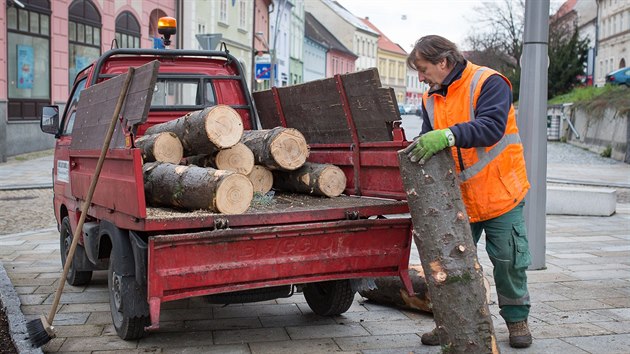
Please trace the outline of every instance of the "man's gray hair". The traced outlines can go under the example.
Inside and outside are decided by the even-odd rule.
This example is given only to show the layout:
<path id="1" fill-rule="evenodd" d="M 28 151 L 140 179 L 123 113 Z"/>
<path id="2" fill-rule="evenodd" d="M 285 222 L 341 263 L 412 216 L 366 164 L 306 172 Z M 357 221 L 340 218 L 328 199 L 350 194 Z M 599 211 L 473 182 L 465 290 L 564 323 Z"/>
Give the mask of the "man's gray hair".
<path id="1" fill-rule="evenodd" d="M 458 49 L 456 44 L 445 38 L 437 35 L 427 35 L 417 40 L 412 51 L 407 58 L 407 66 L 414 70 L 418 70 L 415 64 L 416 59 L 423 59 L 428 61 L 433 64 L 437 64 L 445 58 L 449 67 L 451 67 L 458 63 L 464 64 L 466 61 L 463 55 Z"/>

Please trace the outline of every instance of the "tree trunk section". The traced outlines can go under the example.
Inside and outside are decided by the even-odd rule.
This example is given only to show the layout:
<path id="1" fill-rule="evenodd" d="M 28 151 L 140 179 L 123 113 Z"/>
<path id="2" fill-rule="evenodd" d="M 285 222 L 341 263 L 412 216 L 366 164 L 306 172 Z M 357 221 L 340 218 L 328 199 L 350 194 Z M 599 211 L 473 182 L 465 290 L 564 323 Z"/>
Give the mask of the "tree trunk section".
<path id="1" fill-rule="evenodd" d="M 165 132 L 151 135 L 145 135 L 135 140 L 135 144 L 141 151 L 143 162 L 152 162 L 156 161 L 177 164 L 183 159 L 183 147 L 178 137 L 173 133 Z"/>
<path id="2" fill-rule="evenodd" d="M 415 296 L 410 296 L 407 292 L 399 276 L 392 276 L 375 278 L 374 281 L 377 287 L 376 289 L 359 290 L 359 294 L 373 302 L 385 305 L 391 305 L 405 309 L 418 310 L 426 312 L 432 312 L 431 303 L 425 278 L 421 265 L 410 265 L 408 272 L 415 292 Z"/>
<path id="3" fill-rule="evenodd" d="M 191 112 L 177 119 L 155 125 L 146 130 L 146 134 L 155 134 L 163 132 L 172 132 L 176 134 L 181 141 L 184 151 L 184 156 L 204 154 L 211 154 L 218 150 L 227 148 L 232 146 L 239 142 L 243 133 L 243 125 L 240 115 L 233 109 L 226 105 L 217 105 L 203 110 Z"/>
<path id="4" fill-rule="evenodd" d="M 155 205 L 184 208 L 189 210 L 204 209 L 227 214 L 237 214 L 245 212 L 249 208 L 253 195 L 253 186 L 246 176 L 232 172 L 199 167 L 190 165 L 188 166 L 176 165 L 168 163 L 152 162 L 143 165 L 145 195 L 148 204 Z"/>
<path id="5" fill-rule="evenodd" d="M 199 155 L 189 156 L 185 158 L 186 164 L 192 164 L 201 167 L 209 167 L 221 170 L 225 170 L 247 175 L 252 172 L 254 165 L 254 156 L 251 150 L 245 145 L 241 143 L 238 143 L 229 148 L 220 150 L 216 153 L 205 155 Z"/>
<path id="6" fill-rule="evenodd" d="M 306 162 L 303 166 L 294 171 L 273 171 L 273 184 L 275 189 L 279 190 L 331 197 L 339 196 L 346 189 L 346 176 L 340 168 L 334 165 Z"/>
<path id="7" fill-rule="evenodd" d="M 265 194 L 271 190 L 273 183 L 273 175 L 271 171 L 267 168 L 263 166 L 255 164 L 250 174 L 247 175 L 253 185 L 254 192 Z"/>
<path id="8" fill-rule="evenodd" d="M 410 161 L 405 150 L 398 151 L 398 156 L 404 188 L 406 192 L 413 224 L 413 236 L 417 246 L 427 282 L 430 297 L 433 303 L 433 313 L 442 347 L 450 353 L 499 353 L 484 288 L 482 268 L 478 261 L 465 207 L 463 203 L 453 160 L 449 148 L 438 153 L 422 165 Z"/>
<path id="9" fill-rule="evenodd" d="M 417 264 L 413 265 L 409 265 L 408 273 L 411 280 L 415 295 L 409 296 L 399 276 L 380 277 L 374 279 L 377 289 L 360 290 L 359 294 L 365 298 L 376 303 L 398 307 L 406 309 L 423 311 L 432 313 L 433 311 L 423 269 L 421 265 Z M 486 293 L 486 302 L 490 304 L 490 284 L 484 275 L 484 286 Z"/>
<path id="10" fill-rule="evenodd" d="M 266 167 L 272 170 L 294 170 L 300 168 L 305 162 L 309 154 L 309 148 L 303 135 L 297 130 L 292 128 L 276 127 L 277 128 L 262 130 L 249 130 L 244 132 L 241 141 L 251 149 L 255 157 L 255 163 Z"/>

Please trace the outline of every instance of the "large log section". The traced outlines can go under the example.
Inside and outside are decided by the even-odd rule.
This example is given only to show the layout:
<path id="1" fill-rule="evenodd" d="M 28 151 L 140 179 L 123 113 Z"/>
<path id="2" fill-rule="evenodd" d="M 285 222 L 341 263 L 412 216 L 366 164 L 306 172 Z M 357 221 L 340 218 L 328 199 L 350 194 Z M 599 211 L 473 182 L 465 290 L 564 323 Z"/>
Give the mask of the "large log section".
<path id="1" fill-rule="evenodd" d="M 254 156 L 251 150 L 245 145 L 241 143 L 238 143 L 229 148 L 220 150 L 214 154 L 204 155 L 198 155 L 186 157 L 186 163 L 196 165 L 202 167 L 210 167 L 221 170 L 225 170 L 247 175 L 252 172 L 254 165 Z"/>
<path id="2" fill-rule="evenodd" d="M 263 166 L 255 164 L 250 174 L 246 175 L 252 183 L 254 188 L 254 192 L 258 192 L 262 194 L 265 194 L 271 190 L 273 183 L 273 176 L 271 171 L 267 168 Z"/>
<path id="3" fill-rule="evenodd" d="M 346 178 L 344 173 L 339 167 L 329 164 L 323 164 L 306 162 L 301 168 L 293 171 L 273 171 L 273 183 L 274 189 L 292 192 L 296 192 L 314 195 L 333 197 L 339 196 L 346 189 Z"/>
<path id="4" fill-rule="evenodd" d="M 272 129 L 260 130 L 248 130 L 244 132 L 241 140 L 247 147 L 251 149 L 255 157 L 255 163 L 261 165 L 265 166 L 272 170 L 294 170 L 301 167 L 305 162 L 309 154 L 309 148 L 303 135 L 296 129 L 290 128 L 276 127 Z"/>
<path id="5" fill-rule="evenodd" d="M 168 163 L 152 162 L 143 165 L 145 194 L 147 201 L 151 204 L 172 207 L 179 207 L 191 210 L 200 209 L 207 209 L 217 212 L 228 214 L 237 214 L 245 212 L 249 208 L 253 195 L 253 186 L 246 176 L 233 172 L 199 167 L 190 165 L 188 166 L 176 165 Z"/>
<path id="6" fill-rule="evenodd" d="M 218 150 L 227 148 L 232 146 L 239 142 L 243 133 L 243 126 L 240 115 L 233 109 L 226 105 L 217 105 L 203 110 L 191 112 L 177 119 L 173 120 L 153 126 L 147 129 L 146 134 L 155 134 L 163 132 L 172 132 L 176 134 L 181 141 L 184 151 L 184 156 L 189 156 L 203 154 L 210 154 Z"/>
<path id="7" fill-rule="evenodd" d="M 135 140 L 135 144 L 142 152 L 143 163 L 157 161 L 178 164 L 183 157 L 183 148 L 181 143 L 176 134 L 169 132 L 162 133 L 145 135 Z"/>
<path id="8" fill-rule="evenodd" d="M 406 194 L 413 223 L 413 234 L 425 274 L 441 345 L 448 353 L 499 353 L 484 288 L 482 268 L 478 261 L 465 207 L 463 203 L 450 150 L 447 149 L 436 154 L 423 165 L 410 161 L 405 150 L 399 151 L 398 155 L 402 179 Z"/>

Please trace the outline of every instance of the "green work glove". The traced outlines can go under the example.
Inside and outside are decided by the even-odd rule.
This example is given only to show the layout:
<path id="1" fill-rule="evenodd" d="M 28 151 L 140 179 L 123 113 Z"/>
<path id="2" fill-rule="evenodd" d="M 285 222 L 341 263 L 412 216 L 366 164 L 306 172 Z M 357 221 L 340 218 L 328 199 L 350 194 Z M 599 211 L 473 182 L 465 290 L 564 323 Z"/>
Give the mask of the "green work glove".
<path id="1" fill-rule="evenodd" d="M 434 130 L 426 133 L 418 138 L 412 151 L 408 155 L 408 156 L 412 162 L 419 162 L 419 164 L 424 164 L 432 156 L 436 153 L 450 146 L 454 146 L 454 137 L 450 129 L 442 129 L 440 130 Z M 451 143 L 448 143 L 450 139 Z M 448 138 L 449 135 L 451 139 Z"/>

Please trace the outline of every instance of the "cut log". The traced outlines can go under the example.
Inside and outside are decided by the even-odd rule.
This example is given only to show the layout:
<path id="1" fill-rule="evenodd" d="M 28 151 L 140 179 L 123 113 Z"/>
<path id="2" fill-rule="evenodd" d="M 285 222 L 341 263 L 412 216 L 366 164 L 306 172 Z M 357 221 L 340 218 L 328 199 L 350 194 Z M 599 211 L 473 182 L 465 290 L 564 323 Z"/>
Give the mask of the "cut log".
<path id="1" fill-rule="evenodd" d="M 254 166 L 254 156 L 252 152 L 248 147 L 241 143 L 239 143 L 229 148 L 220 150 L 214 154 L 189 156 L 185 158 L 185 164 L 192 164 L 201 167 L 210 167 L 221 170 L 225 170 L 247 175 L 251 172 Z"/>
<path id="2" fill-rule="evenodd" d="M 406 193 L 413 225 L 413 235 L 425 274 L 441 346 L 453 353 L 495 353 L 499 352 L 484 289 L 482 268 L 478 261 L 477 255 L 455 171 L 454 163 L 449 148 L 436 154 L 423 165 L 410 161 L 405 150 L 398 151 L 398 156 L 403 184 Z"/>
<path id="3" fill-rule="evenodd" d="M 157 161 L 178 164 L 183 157 L 183 147 L 178 137 L 174 133 L 168 132 L 146 135 L 145 135 L 135 140 L 135 146 L 142 150 L 142 154 L 143 162 L 152 162 Z"/>
<path id="4" fill-rule="evenodd" d="M 186 166 L 157 162 L 143 164 L 145 194 L 147 202 L 151 205 L 159 206 L 178 207 L 190 210 L 204 209 L 227 214 L 237 214 L 245 212 L 249 208 L 253 195 L 253 186 L 246 176 L 233 172 L 199 167 L 191 165 Z"/>
<path id="5" fill-rule="evenodd" d="M 265 194 L 271 190 L 273 183 L 273 176 L 271 171 L 267 168 L 263 166 L 255 164 L 250 174 L 247 175 L 253 185 L 253 189 L 255 193 L 258 192 L 262 194 Z"/>
<path id="6" fill-rule="evenodd" d="M 421 265 L 417 264 L 415 265 L 409 265 L 408 273 L 411 280 L 414 292 L 414 296 L 410 296 L 405 289 L 404 285 L 399 276 L 381 277 L 373 279 L 378 288 L 372 289 L 359 290 L 359 294 L 365 298 L 376 303 L 412 310 L 417 310 L 427 312 L 433 312 L 424 272 Z M 486 293 L 486 302 L 490 304 L 490 284 L 484 275 L 484 286 Z"/>
<path id="7" fill-rule="evenodd" d="M 338 167 L 330 164 L 323 164 L 306 162 L 303 166 L 294 171 L 273 171 L 273 183 L 274 189 L 286 191 L 331 197 L 339 196 L 345 190 L 346 184 L 346 177 L 342 170 Z"/>
<path id="8" fill-rule="evenodd" d="M 431 303 L 425 278 L 421 265 L 410 265 L 408 271 L 413 287 L 415 295 L 411 297 L 407 292 L 399 276 L 392 276 L 375 278 L 374 281 L 377 287 L 376 289 L 359 290 L 359 294 L 373 302 L 385 305 L 391 305 L 406 309 L 418 310 L 426 312 L 432 312 Z"/>
<path id="9" fill-rule="evenodd" d="M 163 132 L 172 132 L 176 134 L 181 141 L 184 151 L 184 156 L 189 156 L 203 154 L 212 154 L 218 150 L 227 148 L 232 146 L 239 142 L 242 136 L 243 130 L 243 124 L 240 115 L 233 109 L 226 105 L 217 105 L 203 110 L 191 112 L 177 119 L 155 125 L 146 130 L 146 134 L 155 134 Z"/>
<path id="10" fill-rule="evenodd" d="M 300 168 L 305 162 L 309 154 L 309 148 L 303 135 L 297 130 L 292 128 L 276 127 L 277 128 L 262 130 L 249 130 L 244 132 L 241 142 L 251 149 L 255 157 L 255 163 L 266 167 L 272 170 L 294 170 Z"/>

